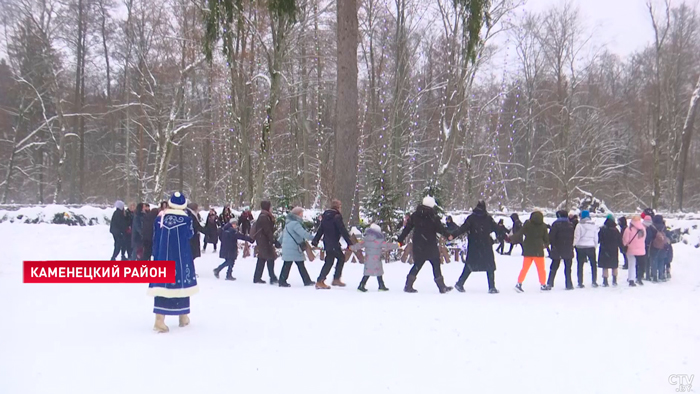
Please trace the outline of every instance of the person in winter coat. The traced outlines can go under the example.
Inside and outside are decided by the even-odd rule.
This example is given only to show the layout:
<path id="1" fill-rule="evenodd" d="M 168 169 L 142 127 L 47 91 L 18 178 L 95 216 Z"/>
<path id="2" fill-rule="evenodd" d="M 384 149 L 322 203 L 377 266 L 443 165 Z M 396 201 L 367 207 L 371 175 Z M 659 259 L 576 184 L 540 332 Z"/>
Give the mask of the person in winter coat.
<path id="1" fill-rule="evenodd" d="M 282 255 L 283 265 L 279 279 L 279 287 L 290 287 L 288 280 L 292 264 L 296 264 L 303 281 L 304 286 L 312 286 L 316 284 L 311 278 L 305 266 L 305 259 L 303 247 L 305 248 L 306 242 L 313 239 L 313 235 L 306 231 L 302 225 L 304 210 L 300 207 L 295 207 L 290 213 L 286 215 L 284 228 L 281 233 L 279 238 L 279 242 L 282 246 Z"/>
<path id="2" fill-rule="evenodd" d="M 584 264 L 589 260 L 591 265 L 592 287 L 598 287 L 597 282 L 597 270 L 596 249 L 598 245 L 598 234 L 599 230 L 594 221 L 591 219 L 589 211 L 581 211 L 581 220 L 575 228 L 574 237 L 574 245 L 576 249 L 577 261 L 578 288 L 584 288 L 583 280 L 584 274 L 583 275 Z"/>
<path id="3" fill-rule="evenodd" d="M 228 268 L 225 280 L 234 281 L 237 279 L 232 276 L 232 270 L 236 260 L 237 259 L 238 247 L 237 241 L 242 240 L 249 242 L 254 242 L 253 239 L 237 231 L 236 226 L 235 219 L 232 218 L 222 229 L 220 237 L 221 239 L 221 246 L 219 256 L 225 261 L 213 270 L 214 275 L 218 280 L 220 272 L 225 268 Z"/>
<path id="4" fill-rule="evenodd" d="M 573 213 L 569 215 L 569 219 L 572 224 L 573 224 L 574 228 L 578 225 L 579 221 L 579 218 L 577 214 L 573 214 Z"/>
<path id="5" fill-rule="evenodd" d="M 229 206 L 227 205 L 226 205 L 223 210 L 218 219 L 218 226 L 221 227 L 225 226 L 228 222 L 229 223 L 231 218 L 233 218 L 233 215 Z"/>
<path id="6" fill-rule="evenodd" d="M 275 248 L 276 241 L 274 235 L 275 218 L 271 211 L 271 205 L 270 201 L 261 201 L 261 211 L 254 226 L 255 228 L 251 237 L 256 241 L 258 250 L 257 262 L 254 274 L 254 283 L 259 284 L 267 283 L 261 278 L 266 264 L 270 280 L 270 285 L 278 284 L 278 279 L 274 271 L 274 266 L 277 255 Z"/>
<path id="7" fill-rule="evenodd" d="M 653 224 L 653 216 L 647 214 L 645 210 L 641 215 L 643 222 L 642 222 L 646 229 L 645 245 L 646 249 L 646 259 L 644 280 L 651 281 L 652 279 L 652 274 L 651 274 L 654 262 L 653 260 L 654 256 L 654 251 L 651 246 L 653 241 L 655 238 L 657 231 Z"/>
<path id="8" fill-rule="evenodd" d="M 125 236 L 124 240 L 126 251 L 128 258 L 128 260 L 132 260 L 134 258 L 132 246 L 132 224 L 134 216 L 136 209 L 136 204 L 132 202 L 129 205 L 128 209 L 125 210 L 125 212 L 127 227 L 125 232 Z"/>
<path id="9" fill-rule="evenodd" d="M 620 234 L 624 234 L 625 229 L 628 227 L 627 218 L 624 216 L 620 216 L 617 221 L 619 228 Z M 627 270 L 628 268 L 628 259 L 623 247 L 622 248 L 622 244 L 620 248 L 620 253 L 622 253 L 624 261 L 623 270 Z"/>
<path id="10" fill-rule="evenodd" d="M 598 237 L 599 239 L 599 248 L 598 263 L 599 267 L 603 269 L 603 287 L 608 287 L 609 270 L 612 269 L 613 278 L 612 285 L 617 287 L 617 280 L 619 261 L 619 251 L 622 246 L 622 237 L 617 227 L 614 216 L 610 214 L 607 217 L 603 227 L 599 231 Z"/>
<path id="11" fill-rule="evenodd" d="M 427 260 L 430 262 L 433 268 L 433 273 L 435 282 L 440 292 L 444 294 L 452 290 L 452 287 L 446 286 L 441 271 L 440 253 L 438 247 L 437 234 L 441 234 L 451 240 L 453 237 L 442 223 L 435 210 L 436 202 L 432 197 L 426 196 L 422 202 L 412 214 L 403 229 L 398 239 L 399 244 L 403 244 L 407 236 L 413 231 L 413 247 L 412 251 L 414 263 L 407 277 L 404 291 L 410 293 L 414 293 L 418 291 L 413 288 L 418 273 Z"/>
<path id="12" fill-rule="evenodd" d="M 249 208 L 245 207 L 243 211 L 238 220 L 238 227 L 243 234 L 248 235 L 250 234 L 251 224 L 253 220 L 253 216 Z"/>
<path id="13" fill-rule="evenodd" d="M 398 249 L 398 244 L 387 242 L 385 237 L 378 225 L 373 223 L 365 231 L 363 239 L 359 242 L 351 246 L 351 250 L 358 251 L 364 248 L 366 252 L 365 257 L 363 277 L 357 289 L 362 292 L 368 292 L 365 287 L 370 276 L 377 277 L 379 287 L 379 291 L 389 291 L 383 280 L 383 276 L 384 272 L 381 257 L 385 252 Z"/>
<path id="14" fill-rule="evenodd" d="M 651 243 L 652 266 L 651 275 L 652 282 L 666 281 L 666 264 L 669 252 L 668 247 L 670 244 L 670 232 L 667 231 L 664 219 L 662 215 L 655 215 L 652 220 L 655 233 Z"/>
<path id="15" fill-rule="evenodd" d="M 449 232 L 452 233 L 456 232 L 459 228 L 454 222 L 452 217 L 451 216 L 447 216 L 446 219 L 446 227 Z"/>
<path id="16" fill-rule="evenodd" d="M 627 257 L 628 267 L 628 280 L 629 286 L 643 285 L 642 278 L 645 271 L 646 253 L 645 238 L 646 240 L 646 228 L 642 223 L 640 216 L 635 215 L 632 219 L 629 225 L 624 231 L 622 237 L 623 250 Z"/>
<path id="17" fill-rule="evenodd" d="M 513 225 L 511 231 L 512 235 L 520 231 L 523 225 L 517 213 L 513 213 L 511 216 L 511 221 L 512 219 Z M 507 255 L 511 255 L 514 247 L 515 245 L 519 244 L 519 243 L 511 241 L 510 246 L 509 252 L 505 253 Z"/>
<path id="18" fill-rule="evenodd" d="M 498 236 L 499 228 L 495 221 L 488 213 L 486 209 L 486 205 L 484 201 L 479 201 L 473 211 L 467 218 L 457 231 L 452 234 L 454 238 L 467 234 L 468 243 L 467 246 L 467 254 L 464 269 L 454 287 L 460 292 L 465 292 L 464 285 L 466 281 L 472 272 L 486 272 L 488 283 L 489 293 L 494 294 L 499 293 L 495 286 L 495 273 L 496 267 L 493 249 L 493 241 L 490 234 L 494 233 Z"/>
<path id="19" fill-rule="evenodd" d="M 177 315 L 179 319 L 179 327 L 186 327 L 190 322 L 189 316 L 190 310 L 190 297 L 198 292 L 198 288 L 194 264 L 189 243 L 190 238 L 194 235 L 192 221 L 185 211 L 187 201 L 184 195 L 176 191 L 171 197 L 168 203 L 169 207 L 154 223 L 154 236 L 153 253 L 155 261 L 175 261 L 176 277 L 175 283 L 149 283 L 148 295 L 154 296 L 154 312 L 156 316 L 154 330 L 160 333 L 168 332 L 169 328 L 165 323 L 165 315 Z"/>
<path id="20" fill-rule="evenodd" d="M 502 255 L 504 254 L 504 247 L 509 230 L 505 227 L 503 218 L 502 220 L 501 218 L 498 223 L 497 240 L 499 244 L 499 245 L 496 250 L 496 252 Z"/>
<path id="21" fill-rule="evenodd" d="M 345 285 L 341 280 L 345 258 L 340 243 L 341 236 L 345 241 L 348 248 L 353 244 L 340 212 L 342 207 L 341 201 L 335 200 L 331 200 L 331 208 L 325 211 L 322 216 L 321 224 L 312 242 L 312 246 L 316 247 L 323 236 L 324 248 L 326 254 L 325 261 L 316 283 L 316 289 L 331 289 L 325 283 L 326 278 L 330 271 L 335 261 L 337 261 L 335 271 L 334 278 L 332 282 L 333 286 L 345 287 Z"/>
<path id="22" fill-rule="evenodd" d="M 204 232 L 204 227 L 200 224 L 201 218 L 198 211 L 198 205 L 195 203 L 190 203 L 187 207 L 186 212 L 192 221 L 194 231 L 194 235 L 190 240 L 191 253 L 194 260 L 195 259 L 201 256 L 201 241 L 200 234 Z"/>
<path id="23" fill-rule="evenodd" d="M 531 214 L 529 221 L 528 219 L 523 226 L 513 237 L 518 241 L 524 238 L 522 242 L 523 254 L 523 266 L 518 278 L 518 282 L 515 287 L 517 292 L 523 292 L 522 284 L 533 262 L 535 263 L 542 291 L 552 290 L 547 284 L 544 263 L 544 251 L 549 242 L 548 230 L 544 220 L 542 212 L 536 211 Z"/>
<path id="24" fill-rule="evenodd" d="M 208 244 L 212 244 L 214 252 L 216 252 L 219 235 L 217 221 L 218 223 L 218 218 L 215 210 L 211 209 L 208 214 L 207 219 L 205 223 L 204 230 L 204 245 L 201 252 L 205 252 L 206 248 Z"/>
<path id="25" fill-rule="evenodd" d="M 152 257 L 153 245 L 153 230 L 154 224 L 156 220 L 159 216 L 162 211 L 160 208 L 155 208 L 149 210 L 144 216 L 142 230 L 143 254 L 143 258 L 146 260 L 150 260 Z"/>
<path id="26" fill-rule="evenodd" d="M 115 210 L 112 216 L 110 224 L 110 232 L 113 236 L 114 240 L 114 249 L 113 254 L 110 260 L 114 261 L 119 254 L 121 254 L 121 260 L 127 260 L 126 253 L 126 243 L 125 238 L 128 225 L 125 210 L 125 205 L 121 200 L 115 202 Z"/>
<path id="27" fill-rule="evenodd" d="M 132 223 L 131 243 L 133 250 L 132 255 L 134 260 L 139 260 L 143 258 L 143 220 L 146 212 L 144 208 L 148 205 L 143 203 L 138 203 L 135 208 L 135 212 Z"/>
<path id="28" fill-rule="evenodd" d="M 566 290 L 574 290 L 572 281 L 571 272 L 574 255 L 574 226 L 571 222 L 566 211 L 558 211 L 556 214 L 557 218 L 549 230 L 550 254 L 552 261 L 548 278 L 547 283 L 550 288 L 554 288 L 554 282 L 561 260 L 563 260 L 565 265 L 565 286 Z"/>

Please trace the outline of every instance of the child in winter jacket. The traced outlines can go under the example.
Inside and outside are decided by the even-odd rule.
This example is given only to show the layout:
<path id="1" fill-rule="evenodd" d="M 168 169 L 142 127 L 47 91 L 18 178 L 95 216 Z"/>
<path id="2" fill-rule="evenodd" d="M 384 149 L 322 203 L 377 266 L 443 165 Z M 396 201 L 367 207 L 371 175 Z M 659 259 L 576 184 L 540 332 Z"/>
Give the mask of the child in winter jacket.
<path id="1" fill-rule="evenodd" d="M 513 236 L 516 242 L 520 242 L 524 235 L 524 241 L 522 241 L 523 255 L 523 266 L 518 278 L 518 282 L 515 287 L 516 291 L 523 293 L 522 284 L 532 263 L 534 262 L 538 271 L 538 275 L 541 286 L 541 290 L 551 290 L 551 287 L 547 285 L 544 263 L 544 250 L 549 244 L 549 238 L 547 226 L 544 222 L 542 212 L 536 211 L 531 214 L 530 219 L 526 221 L 522 228 L 516 233 Z"/>
<path id="2" fill-rule="evenodd" d="M 353 251 L 358 251 L 364 248 L 366 252 L 364 267 L 364 275 L 357 290 L 363 292 L 367 292 L 365 286 L 370 276 L 376 276 L 379 284 L 379 291 L 388 291 L 383 280 L 383 267 L 381 259 L 382 254 L 387 251 L 398 249 L 398 244 L 387 242 L 381 228 L 376 224 L 371 224 L 365 231 L 363 239 L 349 248 Z"/>
<path id="3" fill-rule="evenodd" d="M 627 256 L 628 268 L 628 280 L 629 286 L 643 285 L 642 278 L 645 272 L 646 252 L 645 240 L 646 238 L 646 228 L 642 223 L 640 215 L 635 215 L 630 222 L 628 227 L 624 230 L 622 242 L 624 252 Z"/>
<path id="4" fill-rule="evenodd" d="M 599 230 L 594 221 L 591 219 L 589 211 L 581 211 L 581 221 L 576 225 L 574 233 L 574 245 L 576 249 L 577 261 L 578 288 L 584 288 L 583 281 L 583 267 L 587 260 L 591 262 L 592 287 L 598 287 L 597 282 L 597 271 L 596 248 L 598 245 L 598 234 Z"/>
<path id="5" fill-rule="evenodd" d="M 232 269 L 237 258 L 238 248 L 237 240 L 243 240 L 251 243 L 256 242 L 249 237 L 237 231 L 235 218 L 230 218 L 228 223 L 223 227 L 220 236 L 221 243 L 220 252 L 220 258 L 223 258 L 225 261 L 213 271 L 216 278 L 219 279 L 219 274 L 223 268 L 228 267 L 226 279 L 233 281 L 237 279 L 232 276 Z"/>

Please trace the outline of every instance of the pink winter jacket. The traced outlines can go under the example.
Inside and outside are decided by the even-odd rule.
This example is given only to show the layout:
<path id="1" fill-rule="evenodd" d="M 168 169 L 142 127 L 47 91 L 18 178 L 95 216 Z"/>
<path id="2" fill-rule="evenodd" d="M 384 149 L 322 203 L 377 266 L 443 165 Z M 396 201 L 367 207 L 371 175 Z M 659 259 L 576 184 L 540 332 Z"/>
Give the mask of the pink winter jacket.
<path id="1" fill-rule="evenodd" d="M 627 253 L 636 256 L 644 256 L 646 253 L 645 241 L 646 235 L 646 227 L 639 221 L 632 221 L 629 227 L 624 231 L 623 238 L 623 246 L 627 246 Z"/>

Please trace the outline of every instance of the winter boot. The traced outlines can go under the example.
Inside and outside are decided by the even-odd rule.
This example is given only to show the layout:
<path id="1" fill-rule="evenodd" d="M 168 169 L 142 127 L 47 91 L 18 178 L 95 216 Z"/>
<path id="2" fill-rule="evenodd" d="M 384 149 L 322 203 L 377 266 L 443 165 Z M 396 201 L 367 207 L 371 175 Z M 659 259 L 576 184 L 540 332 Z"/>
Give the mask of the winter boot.
<path id="1" fill-rule="evenodd" d="M 318 289 L 330 289 L 331 287 L 325 284 L 325 281 L 320 280 L 322 281 L 316 281 L 315 288 Z"/>
<path id="2" fill-rule="evenodd" d="M 454 287 L 458 292 L 462 293 L 466 292 L 462 284 L 456 283 Z"/>
<path id="3" fill-rule="evenodd" d="M 597 288 L 598 286 L 597 282 L 592 282 L 591 286 L 594 288 Z"/>
<path id="4" fill-rule="evenodd" d="M 517 283 L 515 287 L 516 292 L 522 293 L 525 291 L 522 289 L 522 285 L 521 283 Z"/>
<path id="5" fill-rule="evenodd" d="M 411 293 L 417 293 L 417 289 L 416 291 L 413 287 L 413 285 L 417 279 L 416 276 L 410 275 L 407 278 L 406 283 L 404 288 L 404 292 Z"/>
<path id="6" fill-rule="evenodd" d="M 550 291 L 552 289 L 549 285 L 545 284 L 546 285 L 541 285 L 541 291 Z"/>
<path id="7" fill-rule="evenodd" d="M 316 285 L 316 282 L 310 281 L 303 284 L 305 285 L 303 286 L 307 287 Z"/>
<path id="8" fill-rule="evenodd" d="M 286 282 L 284 282 L 280 281 L 278 284 L 279 288 L 280 287 L 288 288 L 292 286 Z"/>
<path id="9" fill-rule="evenodd" d="M 218 280 L 219 278 L 220 270 L 217 268 L 216 267 L 213 271 L 214 275 Z"/>
<path id="10" fill-rule="evenodd" d="M 378 277 L 379 291 L 382 292 L 389 291 L 389 290 L 385 285 L 382 276 L 380 276 Z"/>
<path id="11" fill-rule="evenodd" d="M 608 279 L 609 278 L 605 277 L 604 276 L 603 281 L 602 287 L 609 287 L 608 280 Z"/>
<path id="12" fill-rule="evenodd" d="M 236 278 L 230 275 L 227 275 L 225 279 L 225 280 L 230 281 L 236 281 Z"/>
<path id="13" fill-rule="evenodd" d="M 617 276 L 614 276 L 613 274 L 612 285 L 614 287 L 616 287 L 618 285 L 617 280 Z"/>
<path id="14" fill-rule="evenodd" d="M 367 292 L 367 289 L 365 288 L 367 281 L 370 278 L 367 276 L 363 276 L 363 277 L 358 287 L 358 291 L 365 292 Z"/>
<path id="15" fill-rule="evenodd" d="M 497 294 L 500 292 L 495 288 L 490 288 L 488 292 L 490 294 Z"/>
<path id="16" fill-rule="evenodd" d="M 165 325 L 165 315 L 160 314 L 156 314 L 155 317 L 155 324 L 153 329 L 159 333 L 165 333 L 169 332 L 169 329 L 167 325 Z"/>
<path id="17" fill-rule="evenodd" d="M 444 294 L 449 292 L 454 288 L 446 286 L 444 282 L 444 278 L 441 276 L 442 277 L 435 278 L 435 282 L 441 294 Z"/>
<path id="18" fill-rule="evenodd" d="M 644 284 L 642 280 L 641 279 L 637 279 L 635 283 L 639 286 L 643 286 Z"/>
<path id="19" fill-rule="evenodd" d="M 568 290 L 574 290 L 574 288 L 573 284 L 567 284 L 565 289 Z"/>
<path id="20" fill-rule="evenodd" d="M 585 285 L 582 283 L 580 283 L 576 286 L 579 288 L 585 288 Z"/>
<path id="21" fill-rule="evenodd" d="M 343 287 L 344 287 L 347 285 L 344 283 L 339 279 L 334 279 L 332 282 L 332 286 Z"/>
<path id="22" fill-rule="evenodd" d="M 261 279 L 256 279 L 255 281 L 254 279 L 254 284 L 266 284 L 267 282 Z"/>
<path id="23" fill-rule="evenodd" d="M 190 324 L 190 320 L 187 314 L 182 314 L 184 315 L 179 315 L 179 327 L 184 327 Z"/>
<path id="24" fill-rule="evenodd" d="M 630 287 L 636 287 L 635 281 L 629 280 L 628 282 Z"/>
<path id="25" fill-rule="evenodd" d="M 275 285 L 279 283 L 279 280 L 275 277 L 271 278 L 270 279 L 270 285 Z"/>

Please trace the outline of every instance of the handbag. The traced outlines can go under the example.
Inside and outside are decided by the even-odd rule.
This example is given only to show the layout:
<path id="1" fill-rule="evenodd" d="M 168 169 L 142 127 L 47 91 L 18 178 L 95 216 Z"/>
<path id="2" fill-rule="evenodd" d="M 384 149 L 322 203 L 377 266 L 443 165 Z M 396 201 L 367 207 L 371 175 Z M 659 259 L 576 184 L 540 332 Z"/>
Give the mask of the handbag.
<path id="1" fill-rule="evenodd" d="M 628 247 L 629 245 L 642 231 L 638 229 L 637 233 L 635 235 L 630 242 L 627 243 L 627 245 L 623 245 L 622 250 L 624 254 L 627 254 Z"/>
<path id="2" fill-rule="evenodd" d="M 306 242 L 300 244 L 291 234 L 288 229 L 289 228 L 285 228 L 285 232 L 286 231 L 301 250 L 303 252 L 306 250 L 307 246 Z"/>

